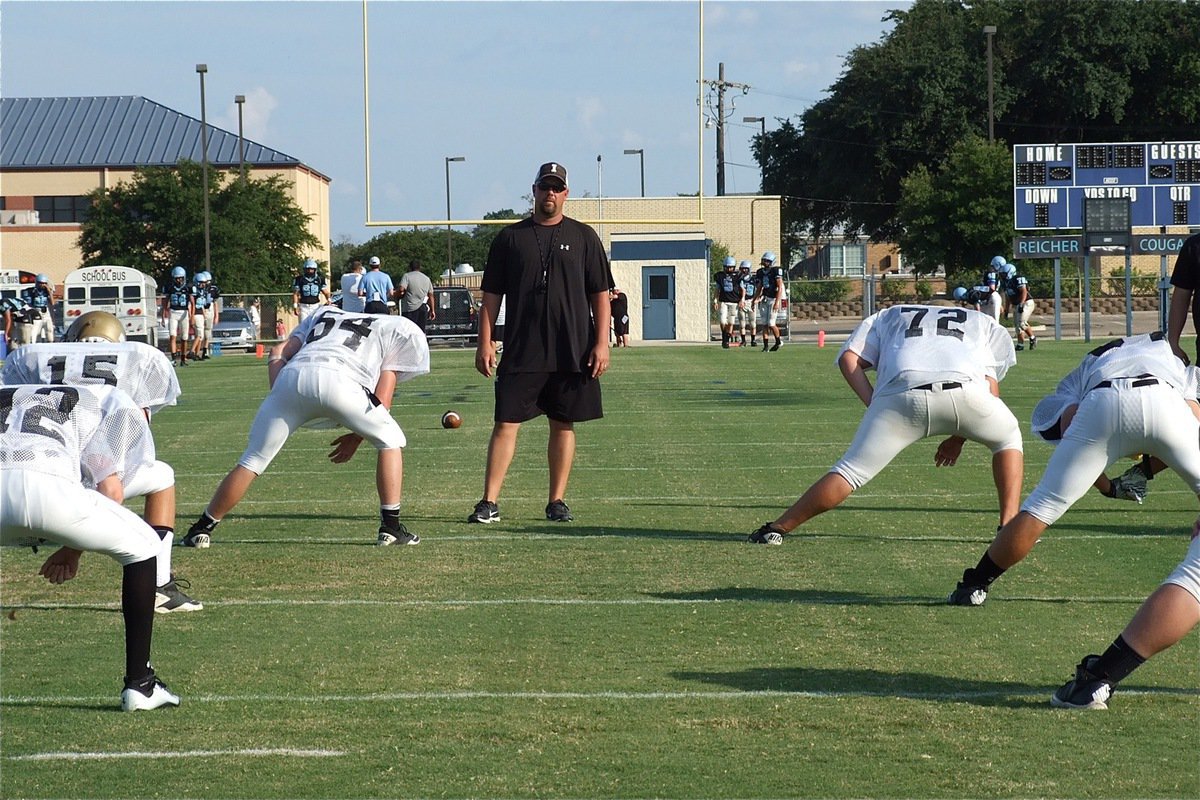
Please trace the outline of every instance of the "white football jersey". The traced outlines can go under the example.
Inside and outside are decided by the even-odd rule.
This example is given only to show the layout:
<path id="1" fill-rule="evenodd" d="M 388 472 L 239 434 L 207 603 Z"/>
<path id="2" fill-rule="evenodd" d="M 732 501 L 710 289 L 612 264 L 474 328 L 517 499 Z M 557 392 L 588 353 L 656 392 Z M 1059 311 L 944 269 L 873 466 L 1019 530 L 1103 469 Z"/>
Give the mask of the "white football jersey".
<path id="1" fill-rule="evenodd" d="M 22 469 L 51 475 L 92 487 L 114 473 L 126 484 L 155 460 L 154 444 L 143 411 L 121 390 L 106 386 L 67 386 L 17 385 L 0 388 L 0 469 Z"/>
<path id="2" fill-rule="evenodd" d="M 115 385 L 132 398 L 135 404 L 153 414 L 167 406 L 175 405 L 181 393 L 179 382 L 168 358 L 160 351 L 150 345 L 138 342 L 89 342 L 61 343 L 30 344 L 10 353 L 0 374 L 0 380 L 5 384 L 84 385 Z"/>
<path id="3" fill-rule="evenodd" d="M 382 371 L 396 371 L 398 381 L 404 381 L 430 372 L 429 350 L 425 335 L 416 324 L 403 317 L 363 314 L 344 311 L 327 304 L 299 325 L 291 335 L 303 343 L 302 348 L 285 364 L 284 371 L 315 367 L 338 370 L 369 390 L 374 390 Z"/>
<path id="4" fill-rule="evenodd" d="M 1160 332 L 1117 339 L 1093 350 L 1083 357 L 1080 364 L 1060 381 L 1053 393 L 1043 398 L 1035 407 L 1032 418 L 1033 430 L 1040 432 L 1053 428 L 1068 407 L 1081 402 L 1086 394 L 1102 382 L 1123 378 L 1155 377 L 1174 388 L 1186 399 L 1196 399 L 1198 374 L 1194 368 L 1187 367 L 1176 357 L 1164 336 Z"/>
<path id="5" fill-rule="evenodd" d="M 854 352 L 873 366 L 877 373 L 874 394 L 883 396 L 936 382 L 967 382 L 985 381 L 988 376 L 1001 381 L 1010 367 L 1017 362 L 1010 334 L 990 316 L 973 310 L 954 307 L 915 305 L 896 305 L 883 310 L 861 321 L 838 353 Z"/>

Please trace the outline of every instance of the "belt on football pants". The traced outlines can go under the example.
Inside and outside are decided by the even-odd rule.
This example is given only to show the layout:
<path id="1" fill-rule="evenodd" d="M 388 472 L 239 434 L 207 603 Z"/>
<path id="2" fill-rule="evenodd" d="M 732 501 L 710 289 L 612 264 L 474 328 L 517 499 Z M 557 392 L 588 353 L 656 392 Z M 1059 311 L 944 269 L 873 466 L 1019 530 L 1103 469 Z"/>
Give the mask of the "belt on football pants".
<path id="1" fill-rule="evenodd" d="M 913 387 L 915 390 L 932 391 L 936 388 L 940 388 L 942 391 L 947 390 L 961 388 L 963 384 L 960 382 L 945 382 L 940 384 L 932 383 Z"/>
<path id="2" fill-rule="evenodd" d="M 1130 388 L 1138 388 L 1147 386 L 1156 385 L 1161 382 L 1157 379 L 1146 374 L 1127 378 L 1120 378 L 1102 381 L 1094 386 L 1093 389 L 1109 388 L 1113 386 L 1113 381 L 1128 380 L 1134 380 Z"/>

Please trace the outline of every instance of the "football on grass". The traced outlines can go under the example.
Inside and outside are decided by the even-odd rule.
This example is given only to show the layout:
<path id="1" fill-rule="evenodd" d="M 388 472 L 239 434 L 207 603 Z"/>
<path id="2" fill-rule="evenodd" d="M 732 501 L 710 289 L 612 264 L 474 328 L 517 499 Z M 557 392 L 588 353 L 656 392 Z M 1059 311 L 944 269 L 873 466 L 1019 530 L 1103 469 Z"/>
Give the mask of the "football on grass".
<path id="1" fill-rule="evenodd" d="M 442 427 L 446 429 L 455 429 L 460 427 L 462 423 L 462 418 L 456 411 L 448 411 L 443 414 L 441 421 Z"/>

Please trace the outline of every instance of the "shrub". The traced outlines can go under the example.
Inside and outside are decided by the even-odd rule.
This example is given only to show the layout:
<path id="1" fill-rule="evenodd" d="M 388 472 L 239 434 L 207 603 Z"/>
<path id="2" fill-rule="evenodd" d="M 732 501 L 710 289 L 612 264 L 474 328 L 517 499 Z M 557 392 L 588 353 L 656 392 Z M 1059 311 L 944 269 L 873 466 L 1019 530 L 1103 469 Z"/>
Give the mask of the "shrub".
<path id="1" fill-rule="evenodd" d="M 850 294 L 851 288 L 850 281 L 846 279 L 824 279 L 820 280 L 805 280 L 795 281 L 790 284 L 789 291 L 790 301 L 794 303 L 815 302 L 835 302 L 843 300 Z"/>
<path id="2" fill-rule="evenodd" d="M 1133 295 L 1154 295 L 1158 288 L 1158 276 L 1141 274 L 1134 272 L 1131 279 L 1131 290 Z M 1112 295 L 1124 296 L 1125 290 L 1125 279 L 1126 269 L 1122 266 L 1111 271 L 1107 284 L 1108 293 Z"/>

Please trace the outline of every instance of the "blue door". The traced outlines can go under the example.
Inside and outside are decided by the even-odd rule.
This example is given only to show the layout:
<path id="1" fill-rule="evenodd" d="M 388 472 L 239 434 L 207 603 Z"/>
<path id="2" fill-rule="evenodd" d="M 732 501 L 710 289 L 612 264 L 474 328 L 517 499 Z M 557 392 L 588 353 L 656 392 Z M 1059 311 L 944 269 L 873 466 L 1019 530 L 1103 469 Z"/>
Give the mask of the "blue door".
<path id="1" fill-rule="evenodd" d="M 662 267 L 643 267 L 642 274 L 643 318 L 643 340 L 672 340 L 676 338 L 675 317 L 675 269 L 672 265 Z"/>

